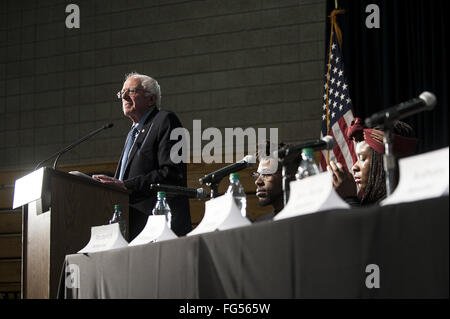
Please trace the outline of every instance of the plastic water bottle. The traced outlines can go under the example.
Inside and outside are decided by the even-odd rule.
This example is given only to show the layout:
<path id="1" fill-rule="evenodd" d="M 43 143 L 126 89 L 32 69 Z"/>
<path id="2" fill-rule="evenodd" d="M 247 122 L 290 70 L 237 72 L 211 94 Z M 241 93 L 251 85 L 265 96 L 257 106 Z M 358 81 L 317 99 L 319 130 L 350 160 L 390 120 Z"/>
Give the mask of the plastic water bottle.
<path id="1" fill-rule="evenodd" d="M 157 201 L 153 210 L 152 209 L 152 214 L 155 215 L 163 215 L 166 217 L 166 221 L 169 229 L 171 229 L 172 223 L 172 215 L 171 210 L 167 202 L 166 197 L 166 193 L 161 191 L 157 193 Z"/>
<path id="2" fill-rule="evenodd" d="M 115 204 L 114 207 L 114 212 L 110 221 L 109 220 L 109 224 L 117 223 L 119 224 L 119 228 L 124 239 L 128 238 L 127 237 L 127 228 L 126 221 L 123 215 L 121 207 L 119 204 Z"/>
<path id="3" fill-rule="evenodd" d="M 228 186 L 227 192 L 232 194 L 236 204 L 240 211 L 241 211 L 241 216 L 246 217 L 246 195 L 244 189 L 241 184 L 240 182 L 239 175 L 238 173 L 232 173 L 229 177 L 230 183 L 229 188 Z"/>
<path id="4" fill-rule="evenodd" d="M 296 175 L 296 179 L 298 180 L 303 179 L 310 176 L 319 174 L 320 172 L 318 167 L 314 160 L 313 155 L 313 149 L 311 148 L 305 148 L 303 149 L 302 150 L 302 160 L 298 168 L 298 170 Z"/>

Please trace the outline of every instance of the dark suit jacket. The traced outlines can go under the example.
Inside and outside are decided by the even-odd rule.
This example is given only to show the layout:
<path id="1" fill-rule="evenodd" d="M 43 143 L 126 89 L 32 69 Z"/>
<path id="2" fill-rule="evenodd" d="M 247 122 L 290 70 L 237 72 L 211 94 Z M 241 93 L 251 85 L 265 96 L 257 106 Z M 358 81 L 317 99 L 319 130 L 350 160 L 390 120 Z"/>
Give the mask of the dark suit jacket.
<path id="1" fill-rule="evenodd" d="M 155 106 L 137 136 L 129 154 L 129 159 L 126 166 L 123 181 L 127 189 L 131 190 L 130 201 L 130 213 L 129 218 L 130 240 L 137 236 L 142 230 L 156 203 L 156 192 L 150 189 L 150 184 L 156 183 L 186 186 L 186 163 L 174 164 L 170 158 L 170 150 L 177 140 L 169 140 L 172 129 L 182 126 L 177 116 L 173 112 L 165 110 L 158 110 Z M 172 229 L 179 237 L 192 230 L 190 215 L 189 202 L 187 198 L 168 196 L 167 200 L 172 212 Z M 118 178 L 121 164 L 120 160 L 114 177 Z"/>

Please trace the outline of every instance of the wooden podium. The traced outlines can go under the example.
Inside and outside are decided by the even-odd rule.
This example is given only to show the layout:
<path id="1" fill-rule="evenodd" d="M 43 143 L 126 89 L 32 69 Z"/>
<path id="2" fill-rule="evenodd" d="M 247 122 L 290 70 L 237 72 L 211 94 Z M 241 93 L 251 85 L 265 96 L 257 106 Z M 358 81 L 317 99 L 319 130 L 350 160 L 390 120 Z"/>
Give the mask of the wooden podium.
<path id="1" fill-rule="evenodd" d="M 63 263 L 66 255 L 76 253 L 88 243 L 91 235 L 91 227 L 107 224 L 113 213 L 115 204 L 120 204 L 128 225 L 128 192 L 120 188 L 103 184 L 92 179 L 54 170 L 50 168 L 42 168 L 16 180 L 15 187 L 13 208 L 22 207 L 22 298 L 56 298 Z"/>

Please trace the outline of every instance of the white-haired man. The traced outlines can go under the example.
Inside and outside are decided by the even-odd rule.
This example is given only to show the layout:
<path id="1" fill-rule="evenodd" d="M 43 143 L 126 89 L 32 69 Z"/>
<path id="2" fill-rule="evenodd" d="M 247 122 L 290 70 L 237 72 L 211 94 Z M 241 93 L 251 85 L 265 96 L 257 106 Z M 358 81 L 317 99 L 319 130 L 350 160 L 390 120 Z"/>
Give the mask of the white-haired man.
<path id="1" fill-rule="evenodd" d="M 156 193 L 150 189 L 150 184 L 159 183 L 186 186 L 186 163 L 173 163 L 170 157 L 171 147 L 179 141 L 170 139 L 171 130 L 183 126 L 174 112 L 159 109 L 161 101 L 161 91 L 158 82 L 151 77 L 133 72 L 126 76 L 122 89 L 116 94 L 122 102 L 123 114 L 132 120 L 132 127 L 127 137 L 123 151 L 114 177 L 103 175 L 93 175 L 94 178 L 104 183 L 116 185 L 131 190 L 130 199 L 130 213 L 129 218 L 130 240 L 136 237 L 142 230 L 156 202 Z M 172 230 L 179 236 L 184 235 L 192 229 L 188 199 L 181 197 L 168 197 L 167 199 L 172 211 Z"/>

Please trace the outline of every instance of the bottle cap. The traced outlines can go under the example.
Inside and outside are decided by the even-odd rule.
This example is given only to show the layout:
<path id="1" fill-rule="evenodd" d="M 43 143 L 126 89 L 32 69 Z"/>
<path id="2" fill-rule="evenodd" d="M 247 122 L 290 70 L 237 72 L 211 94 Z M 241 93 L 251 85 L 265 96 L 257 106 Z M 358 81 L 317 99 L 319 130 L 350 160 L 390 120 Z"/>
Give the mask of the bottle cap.
<path id="1" fill-rule="evenodd" d="M 306 155 L 307 156 L 313 156 L 314 150 L 311 148 L 303 148 L 302 151 L 302 153 Z"/>
<path id="2" fill-rule="evenodd" d="M 234 180 L 239 180 L 240 178 L 238 173 L 231 173 L 230 176 L 230 180 L 236 181 Z"/>
<path id="3" fill-rule="evenodd" d="M 160 191 L 158 192 L 157 193 L 157 197 L 160 198 L 165 198 L 166 193 L 164 191 Z"/>
<path id="4" fill-rule="evenodd" d="M 120 210 L 121 208 L 121 206 L 119 204 L 115 204 L 114 206 L 114 210 Z"/>

